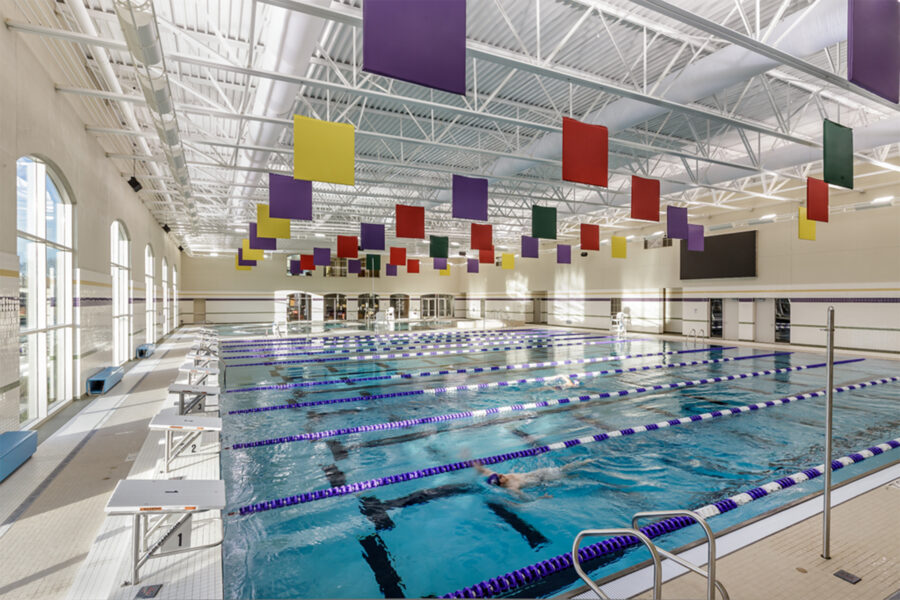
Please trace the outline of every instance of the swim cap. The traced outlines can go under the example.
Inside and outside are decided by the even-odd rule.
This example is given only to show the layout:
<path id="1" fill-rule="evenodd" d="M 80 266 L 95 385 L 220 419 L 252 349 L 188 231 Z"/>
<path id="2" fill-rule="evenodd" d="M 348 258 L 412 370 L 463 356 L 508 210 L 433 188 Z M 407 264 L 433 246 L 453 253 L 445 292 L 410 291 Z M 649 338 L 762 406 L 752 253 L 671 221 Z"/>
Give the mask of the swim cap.
<path id="1" fill-rule="evenodd" d="M 499 475 L 496 473 L 492 473 L 492 474 L 488 476 L 486 481 L 490 485 L 500 485 Z"/>

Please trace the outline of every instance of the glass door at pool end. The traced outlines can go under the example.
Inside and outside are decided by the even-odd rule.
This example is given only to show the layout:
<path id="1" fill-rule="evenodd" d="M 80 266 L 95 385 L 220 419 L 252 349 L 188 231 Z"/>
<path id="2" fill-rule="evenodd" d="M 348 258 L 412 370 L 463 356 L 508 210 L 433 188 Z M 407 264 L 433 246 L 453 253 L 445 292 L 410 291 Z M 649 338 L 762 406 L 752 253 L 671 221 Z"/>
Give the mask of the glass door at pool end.
<path id="1" fill-rule="evenodd" d="M 287 296 L 287 322 L 308 321 L 311 319 L 311 295 L 303 293 L 294 293 Z"/>
<path id="2" fill-rule="evenodd" d="M 723 299 L 719 298 L 711 298 L 709 301 L 709 338 L 723 338 Z"/>
<path id="3" fill-rule="evenodd" d="M 347 298 L 345 294 L 333 293 L 324 295 L 324 304 L 325 320 L 330 321 L 337 320 L 342 321 L 347 319 Z"/>
<path id="4" fill-rule="evenodd" d="M 409 316 L 409 310 L 410 298 L 408 294 L 392 294 L 390 297 L 390 305 L 394 310 L 394 319 L 407 319 Z"/>
<path id="5" fill-rule="evenodd" d="M 782 343 L 790 343 L 791 339 L 791 304 L 789 299 L 785 298 L 775 298 L 775 342 Z"/>

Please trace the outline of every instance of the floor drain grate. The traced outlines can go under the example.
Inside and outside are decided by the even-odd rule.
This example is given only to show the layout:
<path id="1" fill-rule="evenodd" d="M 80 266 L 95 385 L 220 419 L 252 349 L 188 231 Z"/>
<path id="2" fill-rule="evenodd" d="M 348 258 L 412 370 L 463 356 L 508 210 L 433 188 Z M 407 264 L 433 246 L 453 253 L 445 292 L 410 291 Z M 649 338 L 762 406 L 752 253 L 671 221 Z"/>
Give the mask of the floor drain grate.
<path id="1" fill-rule="evenodd" d="M 839 578 L 849 582 L 849 583 L 854 584 L 858 583 L 861 579 L 861 578 L 848 572 L 844 570 L 840 570 L 834 573 L 834 575 Z"/>
<path id="2" fill-rule="evenodd" d="M 140 599 L 155 598 L 161 589 L 162 584 L 158 584 L 154 585 L 146 586 L 140 588 L 135 598 Z"/>

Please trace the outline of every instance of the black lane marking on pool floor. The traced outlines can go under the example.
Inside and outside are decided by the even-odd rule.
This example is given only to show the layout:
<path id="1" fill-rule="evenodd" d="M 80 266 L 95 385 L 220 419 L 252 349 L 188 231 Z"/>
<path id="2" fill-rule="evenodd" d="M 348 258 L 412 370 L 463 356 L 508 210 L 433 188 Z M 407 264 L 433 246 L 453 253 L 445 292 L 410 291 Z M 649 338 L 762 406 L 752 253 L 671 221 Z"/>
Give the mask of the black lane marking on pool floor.
<path id="1" fill-rule="evenodd" d="M 366 496 L 360 497 L 360 512 L 370 520 L 375 526 L 377 531 L 392 529 L 395 525 L 388 515 L 387 511 L 427 503 L 438 499 L 473 493 L 477 488 L 472 484 L 447 484 L 439 486 L 416 491 L 405 496 L 389 500 L 381 500 L 374 496 Z"/>
<path id="2" fill-rule="evenodd" d="M 405 598 L 404 587 L 402 580 L 393 565 L 391 556 L 379 535 L 375 533 L 367 536 L 359 540 L 363 550 L 362 555 L 372 570 L 376 581 L 383 595 L 387 598 Z"/>
<path id="3" fill-rule="evenodd" d="M 326 440 L 326 444 L 332 454 L 333 458 L 336 462 L 348 458 L 349 454 L 346 448 L 340 440 L 332 439 Z"/>
<path id="4" fill-rule="evenodd" d="M 323 471 L 332 487 L 338 487 L 346 484 L 346 475 L 334 464 L 322 466 Z"/>
<path id="5" fill-rule="evenodd" d="M 491 511 L 523 537 L 532 549 L 538 549 L 550 541 L 535 528 L 524 520 L 518 515 L 499 503 L 490 501 L 486 503 Z"/>

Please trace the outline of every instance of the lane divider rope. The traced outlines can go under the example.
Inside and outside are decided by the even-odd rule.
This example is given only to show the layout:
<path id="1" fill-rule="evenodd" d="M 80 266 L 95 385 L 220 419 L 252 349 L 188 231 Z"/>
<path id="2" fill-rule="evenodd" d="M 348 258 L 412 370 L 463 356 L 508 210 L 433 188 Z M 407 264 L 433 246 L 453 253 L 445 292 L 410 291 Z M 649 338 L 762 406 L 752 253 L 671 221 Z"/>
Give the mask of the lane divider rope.
<path id="1" fill-rule="evenodd" d="M 343 378 L 314 381 L 306 381 L 231 389 L 226 392 L 232 393 L 288 389 L 310 387 L 334 384 L 347 384 L 363 382 L 399 379 L 410 379 L 416 377 L 427 377 L 474 373 L 520 370 L 581 364 L 588 364 L 657 356 L 730 350 L 737 347 L 721 346 L 712 346 L 705 348 L 626 355 L 620 355 L 528 363 L 483 367 L 475 367 L 434 371 L 426 371 L 415 373 L 402 373 L 351 378 L 347 377 Z"/>
<path id="2" fill-rule="evenodd" d="M 505 594 L 543 579 L 555 573 L 572 567 L 571 551 L 556 556 L 441 596 L 443 598 L 488 598 L 501 594 Z M 736 509 L 742 505 L 823 475 L 826 466 L 822 464 L 770 482 L 760 486 L 694 510 L 702 517 L 707 519 Z M 628 535 L 612 537 L 591 545 L 580 548 L 578 552 L 580 561 L 593 560 L 639 544 L 637 537 Z M 833 460 L 831 464 L 832 472 L 900 447 L 900 437 Z M 638 528 L 641 532 L 651 539 L 695 524 L 695 519 L 679 515 Z"/>
<path id="3" fill-rule="evenodd" d="M 565 398 L 553 400 L 535 402 L 431 416 L 367 425 L 355 426 L 269 439 L 231 445 L 232 449 L 263 446 L 309 440 L 313 440 L 362 432 L 388 430 L 413 427 L 418 425 L 472 418 L 480 418 L 488 415 L 531 410 L 570 403 L 572 399 Z M 519 383 L 547 382 L 559 379 L 571 378 L 576 379 L 596 377 L 612 374 L 616 374 L 711 364 L 791 354 L 786 352 L 760 355 L 753 355 L 666 364 L 648 365 L 633 367 L 572 374 L 564 374 L 518 380 L 513 382 L 496 382 L 502 386 Z M 585 402 L 597 399 L 594 394 L 578 397 L 577 402 Z M 477 384 L 470 386 L 464 386 L 470 389 L 482 389 Z M 452 392 L 461 391 L 457 388 L 448 388 Z"/>
<path id="4" fill-rule="evenodd" d="M 360 352 L 383 351 L 418 350 L 438 349 L 485 346 L 499 343 L 518 342 L 527 342 L 547 339 L 555 342 L 555 338 L 517 338 L 509 340 L 483 340 L 436 344 L 417 344 L 408 346 L 364 348 L 356 348 L 344 349 L 340 348 L 330 349 L 321 349 L 313 351 L 264 352 L 253 354 L 242 352 L 235 356 L 222 356 L 227 360 L 244 360 L 254 358 L 264 358 L 288 356 L 346 355 L 358 354 Z M 596 339 L 608 339 L 612 337 L 608 335 L 584 335 L 575 337 L 567 337 L 562 339 L 569 340 Z"/>
<path id="5" fill-rule="evenodd" d="M 281 366 L 285 365 L 347 361 L 358 361 L 396 359 L 464 354 L 479 352 L 499 352 L 539 348 L 558 348 L 576 346 L 584 346 L 603 345 L 635 342 L 652 341 L 648 338 L 627 339 L 567 342 L 560 344 L 551 343 L 543 344 L 497 346 L 490 348 L 485 348 L 430 351 L 424 352 L 373 354 L 367 355 L 301 359 L 282 361 L 266 361 L 262 362 L 228 365 L 228 368 L 259 366 Z"/>
<path id="6" fill-rule="evenodd" d="M 319 400 L 233 410 L 228 412 L 229 415 L 246 414 L 300 408 L 411 396 L 437 395 L 467 391 L 477 391 L 543 381 L 547 378 L 540 377 L 506 381 L 402 391 L 364 396 L 357 396 Z M 713 383 L 741 378 L 749 378 L 792 371 L 822 367 L 826 363 L 818 363 L 814 365 L 807 365 L 710 378 L 635 388 L 611 392 L 605 392 L 536 402 L 521 406 L 543 407 L 572 402 L 582 402 L 600 398 L 621 397 L 638 393 Z M 561 376 L 548 376 L 555 379 Z M 726 359 L 716 359 L 721 362 Z"/>
<path id="7" fill-rule="evenodd" d="M 497 464 L 520 458 L 530 457 L 578 445 L 584 445 L 639 433 L 763 409 L 809 398 L 824 396 L 824 390 L 817 391 L 728 409 L 718 410 L 650 424 L 626 428 L 568 440 L 538 447 L 533 447 L 511 452 L 445 464 L 328 488 L 242 506 L 236 512 L 241 515 L 251 514 L 345 495 L 445 473 L 471 468 L 477 463 L 484 465 Z M 898 381 L 900 377 L 892 377 L 833 388 L 836 393 Z"/>
<path id="8" fill-rule="evenodd" d="M 475 340 L 507 338 L 525 338 L 544 337 L 548 338 L 571 337 L 586 335 L 593 332 L 572 332 L 558 333 L 528 332 L 526 333 L 512 333 L 492 335 L 460 335 L 411 338 L 394 338 L 382 341 L 372 341 L 344 343 L 343 341 L 330 338 L 322 343 L 308 342 L 283 342 L 268 344 L 234 344 L 225 346 L 224 352 L 231 353 L 245 352 L 255 349 L 262 351 L 269 350 L 309 348 L 362 347 L 381 346 L 387 346 L 399 344 L 417 344 L 424 341 L 442 341 Z"/>
<path id="9" fill-rule="evenodd" d="M 459 331 L 470 331 L 468 330 L 455 330 L 442 332 L 431 331 L 416 333 L 402 333 L 355 335 L 338 335 L 308 336 L 277 338 L 235 338 L 225 342 L 227 345 L 259 342 L 264 343 L 274 343 L 300 341 L 314 341 L 332 339 L 350 340 L 355 339 L 388 339 L 397 337 L 412 338 L 455 333 Z M 552 332 L 556 330 L 541 328 L 528 328 L 524 329 L 496 329 L 484 332 L 471 332 L 486 335 L 501 333 L 511 333 L 535 331 L 540 332 Z"/>

